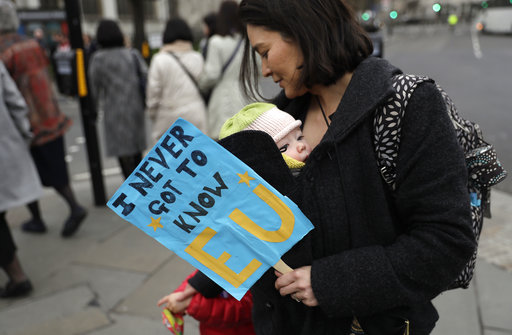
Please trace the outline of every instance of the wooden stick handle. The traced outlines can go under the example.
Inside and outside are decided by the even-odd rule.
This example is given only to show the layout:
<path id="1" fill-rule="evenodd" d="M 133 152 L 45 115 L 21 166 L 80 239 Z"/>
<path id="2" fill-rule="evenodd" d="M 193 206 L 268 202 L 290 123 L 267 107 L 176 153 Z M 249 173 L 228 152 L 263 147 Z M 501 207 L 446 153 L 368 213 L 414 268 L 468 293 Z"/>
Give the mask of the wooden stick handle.
<path id="1" fill-rule="evenodd" d="M 294 270 L 285 263 L 285 262 L 280 259 L 273 267 L 273 268 L 282 273 L 287 273 L 292 271 Z"/>

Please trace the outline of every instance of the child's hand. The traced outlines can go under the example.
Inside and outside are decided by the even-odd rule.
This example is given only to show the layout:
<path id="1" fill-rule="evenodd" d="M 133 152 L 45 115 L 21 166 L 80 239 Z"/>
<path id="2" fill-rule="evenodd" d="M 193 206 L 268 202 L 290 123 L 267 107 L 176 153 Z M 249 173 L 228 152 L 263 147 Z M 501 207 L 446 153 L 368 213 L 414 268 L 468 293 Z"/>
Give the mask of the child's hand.
<path id="1" fill-rule="evenodd" d="M 190 303 L 192 299 L 193 295 L 188 292 L 175 292 L 160 299 L 157 304 L 159 306 L 163 306 L 168 309 L 173 313 L 178 314 L 184 314 Z"/>

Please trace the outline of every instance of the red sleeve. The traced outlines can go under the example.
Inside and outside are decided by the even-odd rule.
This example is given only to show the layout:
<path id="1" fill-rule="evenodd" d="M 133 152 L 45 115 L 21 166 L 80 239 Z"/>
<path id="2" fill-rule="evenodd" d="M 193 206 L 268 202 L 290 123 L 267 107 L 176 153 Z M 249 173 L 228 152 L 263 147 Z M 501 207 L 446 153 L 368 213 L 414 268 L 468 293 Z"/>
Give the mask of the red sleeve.
<path id="1" fill-rule="evenodd" d="M 252 311 L 252 296 L 250 292 L 246 292 L 248 293 L 239 301 L 229 295 L 225 297 L 221 295 L 214 298 L 206 298 L 198 294 L 194 296 L 186 312 L 200 322 L 201 322 L 208 326 L 210 325 L 221 328 L 225 327 L 227 328 L 237 326 L 241 324 L 247 324 L 252 322 L 251 309 Z"/>
<path id="2" fill-rule="evenodd" d="M 186 279 L 180 284 L 181 285 L 172 292 L 180 292 L 184 291 L 184 290 L 189 279 L 193 277 L 198 271 L 199 270 L 196 270 L 194 271 L 186 277 Z"/>

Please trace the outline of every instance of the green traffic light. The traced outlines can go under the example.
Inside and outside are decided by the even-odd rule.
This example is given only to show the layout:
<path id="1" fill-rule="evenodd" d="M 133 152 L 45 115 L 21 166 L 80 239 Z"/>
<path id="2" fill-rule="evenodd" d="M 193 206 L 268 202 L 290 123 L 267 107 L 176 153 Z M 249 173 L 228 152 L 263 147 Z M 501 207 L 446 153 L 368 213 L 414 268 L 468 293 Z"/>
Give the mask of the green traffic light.
<path id="1" fill-rule="evenodd" d="M 364 21 L 368 21 L 370 19 L 370 15 L 369 14 L 365 12 L 365 13 L 362 14 L 361 17 Z"/>
<path id="2" fill-rule="evenodd" d="M 438 12 L 441 10 L 441 5 L 439 3 L 435 3 L 432 7 L 433 11 L 437 13 Z"/>
<path id="3" fill-rule="evenodd" d="M 389 13 L 390 18 L 394 20 L 395 19 L 399 16 L 398 15 L 397 11 L 394 10 Z"/>
<path id="4" fill-rule="evenodd" d="M 488 5 L 487 1 L 483 1 L 481 4 L 482 9 L 483 8 L 487 8 L 488 6 Z"/>

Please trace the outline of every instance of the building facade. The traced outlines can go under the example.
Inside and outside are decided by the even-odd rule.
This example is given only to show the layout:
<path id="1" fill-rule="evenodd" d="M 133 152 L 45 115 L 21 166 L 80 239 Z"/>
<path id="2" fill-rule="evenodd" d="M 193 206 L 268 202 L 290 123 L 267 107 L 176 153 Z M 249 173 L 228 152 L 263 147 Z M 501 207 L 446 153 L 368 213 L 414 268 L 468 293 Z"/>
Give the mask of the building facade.
<path id="1" fill-rule="evenodd" d="M 198 36 L 201 32 L 202 18 L 207 14 L 218 10 L 222 0 L 135 0 L 143 1 L 144 11 L 144 28 L 150 47 L 157 48 L 161 43 L 161 36 L 166 22 L 169 18 L 178 16 L 184 18 L 191 26 Z M 31 34 L 37 28 L 43 28 L 48 38 L 58 30 L 66 34 L 65 13 L 65 0 L 14 0 L 20 14 L 21 22 L 26 33 Z M 106 18 L 117 20 L 120 24 L 122 30 L 130 39 L 134 34 L 133 12 L 130 0 L 76 0 L 80 3 L 82 11 L 82 29 L 83 33 L 94 36 L 99 19 Z"/>

